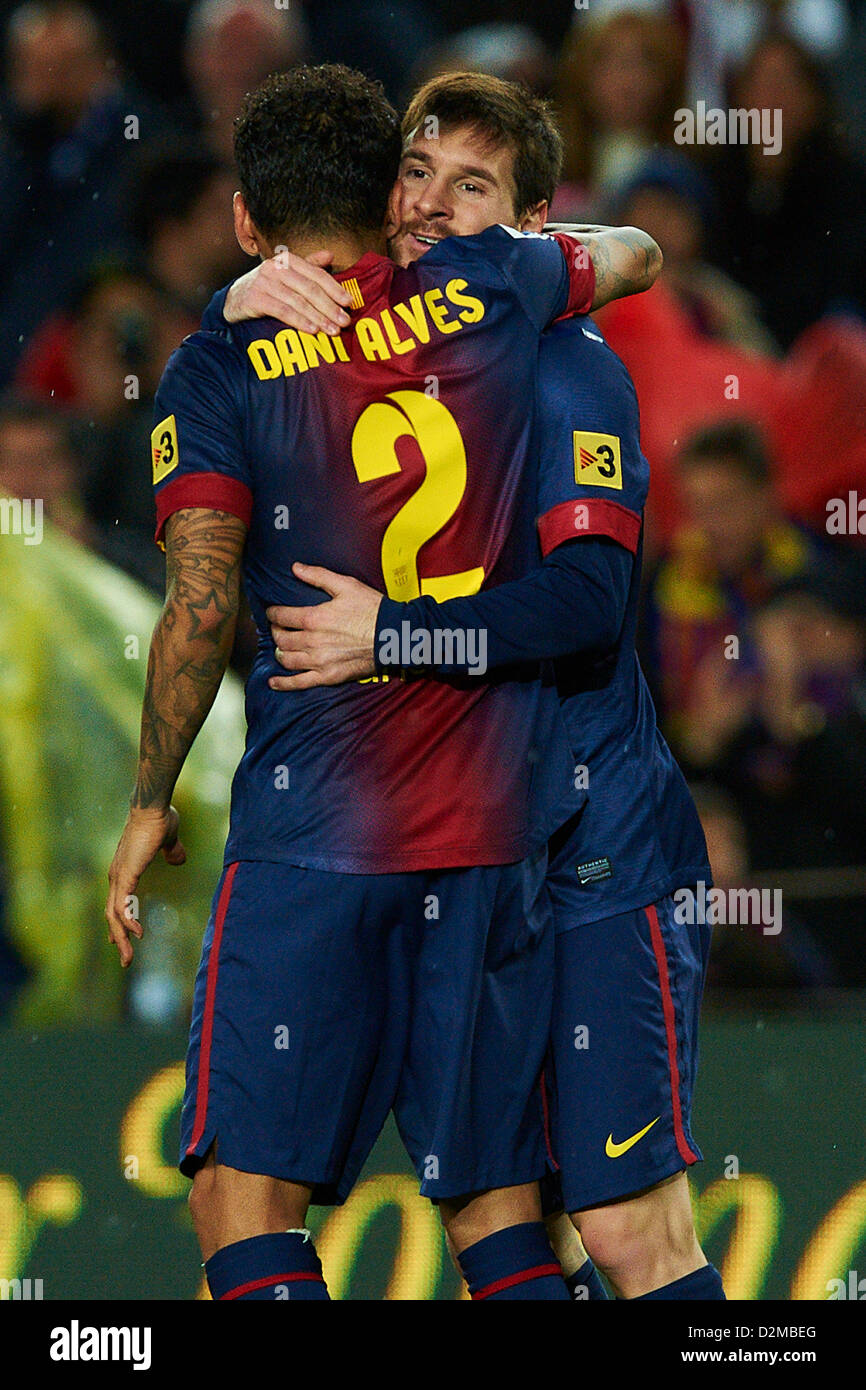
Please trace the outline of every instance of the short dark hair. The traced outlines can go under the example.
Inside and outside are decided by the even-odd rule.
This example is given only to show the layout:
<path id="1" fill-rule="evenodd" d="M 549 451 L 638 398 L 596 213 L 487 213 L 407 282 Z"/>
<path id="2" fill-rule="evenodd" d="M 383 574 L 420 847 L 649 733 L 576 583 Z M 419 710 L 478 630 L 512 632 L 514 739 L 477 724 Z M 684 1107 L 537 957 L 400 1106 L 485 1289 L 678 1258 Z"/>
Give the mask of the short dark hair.
<path id="1" fill-rule="evenodd" d="M 234 149 L 241 191 L 254 224 L 269 239 L 327 232 L 380 230 L 384 223 L 389 195 L 397 176 L 401 149 L 399 118 L 379 83 L 343 65 L 300 66 L 287 73 L 273 74 L 245 99 L 235 123 Z"/>
<path id="2" fill-rule="evenodd" d="M 688 438 L 682 447 L 678 461 L 679 470 L 687 470 L 692 466 L 723 459 L 734 464 L 738 471 L 756 485 L 764 485 L 772 481 L 772 468 L 768 450 L 761 432 L 751 420 L 733 419 L 712 423 L 699 429 Z"/>
<path id="3" fill-rule="evenodd" d="M 459 72 L 436 76 L 426 83 L 413 96 L 403 121 L 404 143 L 428 118 L 433 117 L 448 131 L 463 126 L 472 128 L 495 149 L 507 144 L 514 157 L 515 213 L 520 215 L 543 201 L 552 201 L 561 172 L 563 157 L 563 142 L 551 105 L 522 85 L 486 74 Z"/>

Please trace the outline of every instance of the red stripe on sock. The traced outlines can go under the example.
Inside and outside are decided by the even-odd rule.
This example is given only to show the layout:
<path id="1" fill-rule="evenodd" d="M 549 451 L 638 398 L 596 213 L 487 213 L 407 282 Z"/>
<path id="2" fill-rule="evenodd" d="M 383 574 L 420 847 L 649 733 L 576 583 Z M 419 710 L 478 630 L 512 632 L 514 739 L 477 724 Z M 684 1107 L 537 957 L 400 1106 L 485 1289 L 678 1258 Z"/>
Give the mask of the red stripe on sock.
<path id="1" fill-rule="evenodd" d="M 677 1047 L 674 1003 L 671 993 L 665 948 L 655 905 L 644 908 L 650 927 L 651 938 L 659 976 L 667 1043 L 674 1130 L 676 1143 L 679 1154 L 687 1164 L 697 1162 L 697 1156 L 688 1144 L 683 1127 L 680 1094 L 680 1080 L 677 1056 Z"/>
<path id="2" fill-rule="evenodd" d="M 502 1290 L 538 1278 L 553 1276 L 562 1277 L 562 1269 L 558 1262 L 537 1266 L 505 1277 L 492 1283 L 471 1295 L 472 1300 L 483 1300 Z"/>
<path id="3" fill-rule="evenodd" d="M 199 1067 L 196 1098 L 195 1123 L 187 1154 L 194 1152 L 204 1133 L 208 1101 L 210 1060 L 216 987 L 219 964 L 219 953 L 224 922 L 227 912 L 234 879 L 238 866 L 236 861 L 228 869 L 218 900 L 212 944 L 208 964 L 205 1002 L 199 1058 Z"/>
<path id="4" fill-rule="evenodd" d="M 274 1286 L 281 1283 L 304 1281 L 315 1281 L 324 1282 L 323 1275 L 311 1272 L 292 1272 L 261 1278 L 239 1286 L 220 1296 L 219 1302 L 236 1299 L 249 1292 L 268 1286 Z"/>

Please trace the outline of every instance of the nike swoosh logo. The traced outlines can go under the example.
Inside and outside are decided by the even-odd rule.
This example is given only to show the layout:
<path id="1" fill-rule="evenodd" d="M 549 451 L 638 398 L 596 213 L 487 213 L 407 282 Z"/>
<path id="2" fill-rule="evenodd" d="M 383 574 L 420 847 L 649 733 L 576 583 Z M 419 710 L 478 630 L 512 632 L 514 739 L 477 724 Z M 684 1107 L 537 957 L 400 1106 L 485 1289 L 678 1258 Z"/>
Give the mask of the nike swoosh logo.
<path id="1" fill-rule="evenodd" d="M 614 1159 L 623 1155 L 637 1143 L 657 1123 L 660 1116 L 657 1116 L 654 1120 L 629 1138 L 620 1143 L 615 1143 L 611 1132 L 605 1144 L 605 1152 L 608 1157 Z"/>

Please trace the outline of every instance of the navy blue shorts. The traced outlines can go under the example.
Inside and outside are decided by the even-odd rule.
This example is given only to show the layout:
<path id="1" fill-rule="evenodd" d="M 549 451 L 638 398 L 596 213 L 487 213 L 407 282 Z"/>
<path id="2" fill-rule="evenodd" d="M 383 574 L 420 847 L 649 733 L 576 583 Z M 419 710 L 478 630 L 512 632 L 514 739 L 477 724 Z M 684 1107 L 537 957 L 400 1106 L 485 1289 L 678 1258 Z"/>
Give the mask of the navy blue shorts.
<path id="1" fill-rule="evenodd" d="M 544 883 L 546 851 L 517 864 L 378 876 L 332 873 L 280 864 L 244 861 L 227 867 L 218 885 L 195 986 L 182 1121 L 180 1170 L 191 1177 L 214 1143 L 220 1164 L 314 1186 L 314 1202 L 343 1202 L 357 1178 L 391 1109 L 426 1196 L 442 1198 L 535 1180 L 548 1171 L 539 1080 L 549 1035 L 553 987 L 553 923 Z"/>
<path id="2" fill-rule="evenodd" d="M 698 1058 L 698 1018 L 709 950 L 710 928 L 676 921 L 677 905 L 669 895 L 653 905 L 561 932 L 556 938 L 554 1010 L 550 1049 L 543 1079 L 551 1149 L 559 1167 L 558 1181 L 545 1185 L 545 1209 L 575 1211 L 627 1197 L 697 1162 L 702 1156 L 690 1132 L 690 1111 Z"/>

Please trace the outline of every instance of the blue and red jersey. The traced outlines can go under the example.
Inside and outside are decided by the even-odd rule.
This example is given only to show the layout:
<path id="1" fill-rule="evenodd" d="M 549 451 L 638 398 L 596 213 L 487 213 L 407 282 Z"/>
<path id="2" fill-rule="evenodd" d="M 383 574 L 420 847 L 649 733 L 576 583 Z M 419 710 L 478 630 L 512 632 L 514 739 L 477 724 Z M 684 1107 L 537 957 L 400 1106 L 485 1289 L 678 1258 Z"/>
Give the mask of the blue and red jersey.
<path id="1" fill-rule="evenodd" d="M 521 480 L 533 443 L 537 351 L 541 333 L 554 319 L 589 308 L 595 283 L 587 252 L 572 239 L 524 236 L 496 226 L 476 237 L 449 239 L 406 270 L 370 253 L 339 277 L 353 297 L 353 324 L 337 339 L 300 333 L 273 320 L 256 320 L 190 336 L 171 358 L 157 393 L 153 439 L 158 538 L 172 512 L 191 507 L 228 511 L 248 523 L 243 575 L 260 642 L 245 694 L 248 728 L 245 753 L 235 776 L 226 860 L 266 859 L 337 871 L 374 873 L 511 862 L 539 843 L 542 821 L 529 815 L 540 781 L 568 763 L 554 694 L 531 673 L 513 679 L 432 681 L 382 678 L 307 691 L 273 692 L 266 682 L 282 669 L 275 663 L 265 608 L 272 603 L 299 605 L 324 599 L 292 576 L 297 560 L 352 574 L 396 599 L 473 593 L 525 573 L 536 553 L 533 489 Z"/>
<path id="2" fill-rule="evenodd" d="M 558 871 L 573 874 L 577 892 L 569 895 L 569 910 L 557 922 L 564 929 L 650 904 L 678 888 L 711 877 L 702 828 L 685 780 L 658 728 L 655 708 L 634 647 L 640 596 L 643 513 L 649 486 L 649 466 L 641 451 L 638 401 L 629 373 L 591 321 L 572 319 L 554 325 L 543 337 L 539 359 L 539 434 L 538 529 L 543 555 L 577 536 L 612 539 L 634 556 L 620 636 L 615 648 L 605 655 L 580 654 L 558 658 L 555 664 L 563 714 L 578 767 L 584 768 L 588 800 L 563 853 L 568 862 L 553 860 Z"/>

